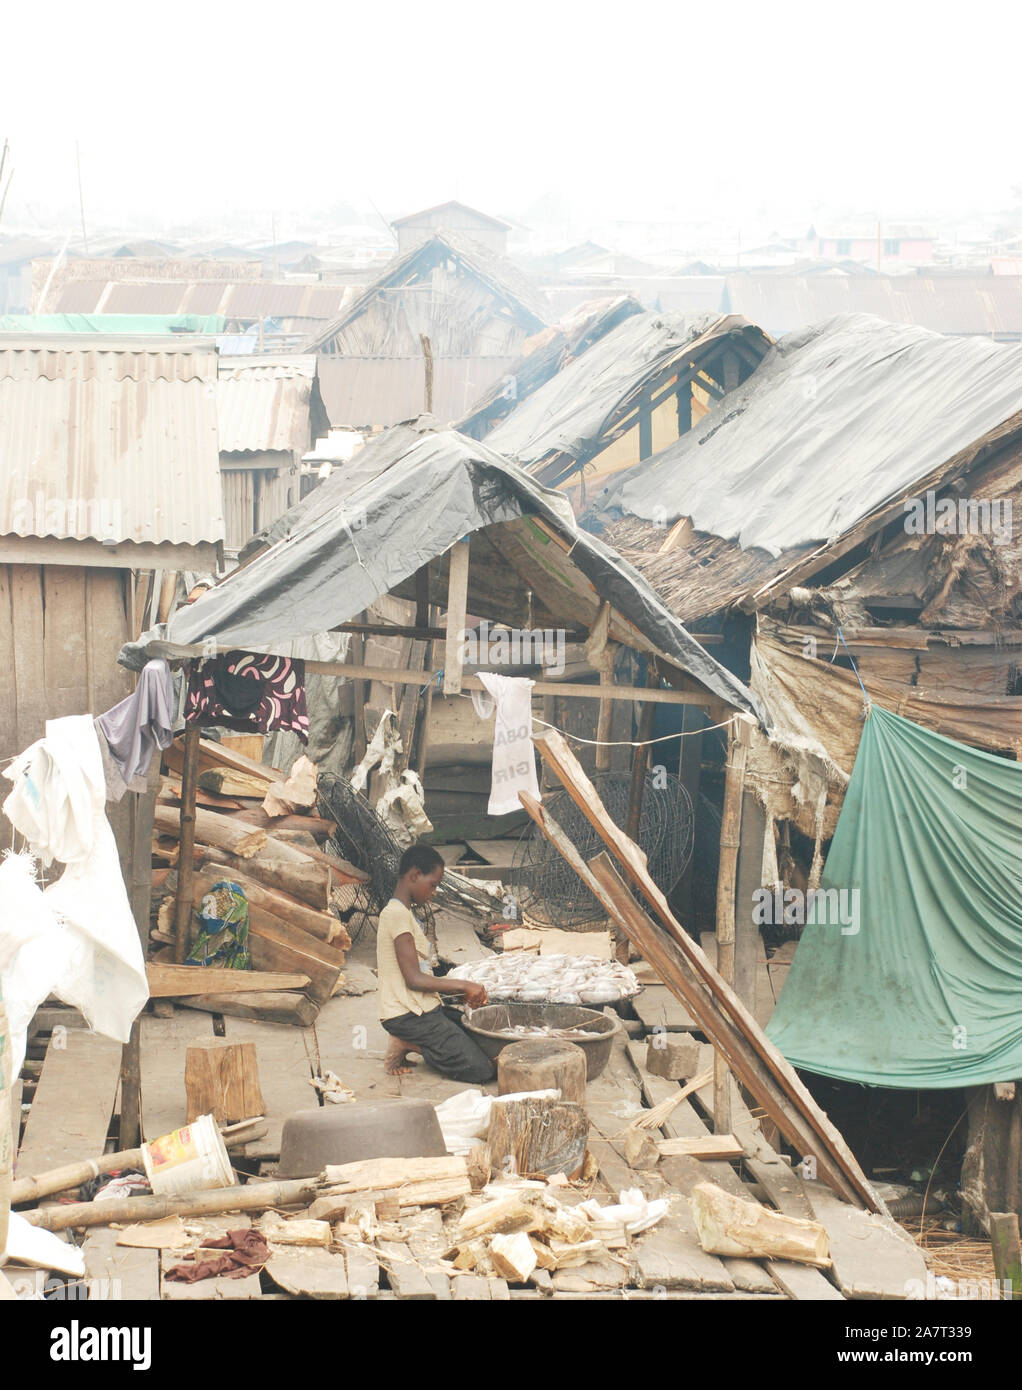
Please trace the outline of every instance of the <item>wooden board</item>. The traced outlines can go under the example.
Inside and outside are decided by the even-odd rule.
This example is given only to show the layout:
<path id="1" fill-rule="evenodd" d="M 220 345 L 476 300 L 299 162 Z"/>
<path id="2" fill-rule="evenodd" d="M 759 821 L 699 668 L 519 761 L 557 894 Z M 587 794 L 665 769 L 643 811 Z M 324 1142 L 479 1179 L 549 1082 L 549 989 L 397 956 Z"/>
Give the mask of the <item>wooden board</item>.
<path id="1" fill-rule="evenodd" d="M 141 1015 L 141 1049 L 142 1134 L 145 1141 L 152 1141 L 184 1125 L 187 1117 L 184 1077 L 187 1048 L 190 1044 L 214 1040 L 213 1021 L 209 1015 L 177 1012 L 172 1018 L 164 1019 L 148 1014 Z"/>
<path id="2" fill-rule="evenodd" d="M 646 986 L 632 1001 L 636 1014 L 647 1030 L 664 1029 L 669 1032 L 684 1032 L 698 1030 L 699 1025 L 688 1010 L 665 985 Z"/>
<path id="3" fill-rule="evenodd" d="M 377 1244 L 382 1266 L 386 1270 L 389 1284 L 398 1298 L 411 1299 L 437 1299 L 437 1292 L 419 1265 L 414 1259 L 408 1246 L 404 1243 L 379 1241 Z"/>
<path id="4" fill-rule="evenodd" d="M 925 1287 L 927 1268 L 922 1253 L 907 1234 L 892 1221 L 842 1203 L 824 1184 L 803 1181 L 802 1185 L 815 1220 L 824 1226 L 829 1236 L 834 1281 L 847 1299 L 875 1299 L 894 1300 L 907 1298 L 910 1281 L 917 1281 L 917 1288 Z"/>
<path id="5" fill-rule="evenodd" d="M 178 965 L 150 962 L 146 968 L 151 998 L 162 998 L 217 993 L 235 993 L 256 991 L 301 990 L 310 984 L 309 977 L 303 974 L 247 970 L 220 969 L 215 967 Z"/>
<path id="6" fill-rule="evenodd" d="M 349 1296 L 354 1299 L 362 1299 L 375 1297 L 379 1290 L 379 1265 L 375 1255 L 370 1247 L 345 1243 L 343 1247 Z"/>
<path id="7" fill-rule="evenodd" d="M 497 840 L 470 840 L 468 844 L 470 849 L 489 865 L 501 867 L 511 867 L 518 844 L 518 839 L 499 839 Z"/>
<path id="8" fill-rule="evenodd" d="M 82 1246 L 90 1301 L 125 1300 L 160 1300 L 160 1259 L 158 1250 L 120 1246 L 116 1244 L 119 1232 L 105 1227 L 96 1227 L 89 1230 Z"/>
<path id="9" fill-rule="evenodd" d="M 452 1279 L 452 1298 L 456 1301 L 490 1301 L 490 1294 L 489 1281 L 484 1277 L 471 1274 L 457 1274 Z"/>
<path id="10" fill-rule="evenodd" d="M 703 1251 L 698 1241 L 693 1220 L 685 1198 L 675 1198 L 667 1215 L 652 1229 L 633 1238 L 633 1252 L 638 1271 L 638 1285 L 642 1288 L 687 1288 L 703 1290 L 735 1291 L 734 1282 L 720 1259 Z"/>
<path id="11" fill-rule="evenodd" d="M 278 1286 L 290 1294 L 320 1300 L 339 1300 L 348 1298 L 349 1293 L 345 1258 L 343 1254 L 315 1248 L 279 1246 L 271 1243 L 271 1255 L 264 1270 Z"/>
<path id="12" fill-rule="evenodd" d="M 32 1177 L 67 1164 L 104 1153 L 118 1084 L 121 1058 L 121 1044 L 102 1035 L 71 1029 L 51 1037 L 23 1136 L 15 1173 L 18 1178 Z"/>
<path id="13" fill-rule="evenodd" d="M 456 965 L 465 964 L 492 956 L 494 952 L 481 943 L 470 920 L 445 911 L 438 911 L 436 915 L 437 948 L 441 959 Z"/>

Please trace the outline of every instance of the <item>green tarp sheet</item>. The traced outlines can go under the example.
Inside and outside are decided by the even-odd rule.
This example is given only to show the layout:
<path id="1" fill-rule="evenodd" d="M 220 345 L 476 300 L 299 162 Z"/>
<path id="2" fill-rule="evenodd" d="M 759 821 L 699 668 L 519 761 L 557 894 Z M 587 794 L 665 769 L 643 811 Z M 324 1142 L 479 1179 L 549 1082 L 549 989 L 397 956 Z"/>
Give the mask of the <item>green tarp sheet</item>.
<path id="1" fill-rule="evenodd" d="M 823 876 L 822 889 L 840 891 L 814 903 L 816 924 L 806 925 L 767 1033 L 792 1065 L 814 1073 L 894 1088 L 948 1088 L 1022 1078 L 1022 765 L 957 743 L 874 705 L 870 709 Z"/>

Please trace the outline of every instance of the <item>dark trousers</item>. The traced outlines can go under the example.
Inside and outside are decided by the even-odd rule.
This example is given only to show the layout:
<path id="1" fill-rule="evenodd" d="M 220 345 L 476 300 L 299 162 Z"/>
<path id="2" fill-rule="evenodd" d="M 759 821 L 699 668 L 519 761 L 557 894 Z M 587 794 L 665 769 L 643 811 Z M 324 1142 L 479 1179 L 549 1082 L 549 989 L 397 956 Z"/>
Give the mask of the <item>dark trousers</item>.
<path id="1" fill-rule="evenodd" d="M 450 1079 L 482 1085 L 494 1079 L 496 1072 L 495 1066 L 465 1029 L 456 1010 L 440 1006 L 421 1015 L 409 1013 L 382 1021 L 382 1026 L 389 1034 L 415 1046 L 429 1065 Z"/>

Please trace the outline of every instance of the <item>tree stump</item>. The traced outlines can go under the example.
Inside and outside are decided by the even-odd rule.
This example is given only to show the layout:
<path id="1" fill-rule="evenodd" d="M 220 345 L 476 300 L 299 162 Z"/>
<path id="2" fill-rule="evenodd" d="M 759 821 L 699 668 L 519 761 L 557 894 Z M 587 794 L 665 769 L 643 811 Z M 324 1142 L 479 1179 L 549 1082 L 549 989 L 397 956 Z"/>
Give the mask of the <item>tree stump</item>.
<path id="1" fill-rule="evenodd" d="M 583 1049 L 573 1043 L 550 1039 L 536 1039 L 512 1043 L 498 1054 L 498 1095 L 559 1088 L 562 1100 L 584 1105 L 586 1092 L 586 1057 Z"/>
<path id="2" fill-rule="evenodd" d="M 582 1105 L 572 1102 L 528 1099 L 503 1101 L 498 1096 L 492 1105 L 488 1139 L 493 1173 L 497 1176 L 548 1176 L 561 1172 L 570 1178 L 579 1173 L 585 1161 L 588 1118 Z"/>
<path id="3" fill-rule="evenodd" d="M 230 1124 L 265 1113 L 265 1105 L 260 1088 L 255 1043 L 228 1043 L 215 1041 L 190 1045 L 186 1050 L 185 1079 L 188 1124 L 203 1114 L 212 1114 L 218 1125 Z"/>

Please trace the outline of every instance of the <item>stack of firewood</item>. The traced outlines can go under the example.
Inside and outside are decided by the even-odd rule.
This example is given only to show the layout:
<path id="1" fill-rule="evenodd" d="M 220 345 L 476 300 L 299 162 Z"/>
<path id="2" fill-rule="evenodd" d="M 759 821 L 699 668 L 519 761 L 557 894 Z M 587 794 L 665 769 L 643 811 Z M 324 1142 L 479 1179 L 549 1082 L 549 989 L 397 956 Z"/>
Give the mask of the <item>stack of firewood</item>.
<path id="1" fill-rule="evenodd" d="M 196 815 L 192 904 L 196 911 L 217 883 L 226 880 L 239 886 L 248 901 L 251 972 L 173 965 L 181 826 L 181 747 L 176 743 L 167 749 L 155 813 L 152 853 L 155 921 L 151 933 L 150 989 L 154 997 L 173 998 L 176 1003 L 216 1012 L 306 1025 L 314 1019 L 321 1004 L 343 985 L 342 971 L 350 938 L 338 911 L 352 904 L 367 876 L 354 866 L 323 852 L 322 843 L 333 834 L 334 824 L 315 814 L 315 766 L 302 758 L 289 777 L 259 761 L 237 745 L 254 743 L 248 735 L 218 743 L 201 740 Z M 193 913 L 190 945 L 198 925 Z"/>

